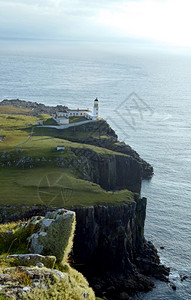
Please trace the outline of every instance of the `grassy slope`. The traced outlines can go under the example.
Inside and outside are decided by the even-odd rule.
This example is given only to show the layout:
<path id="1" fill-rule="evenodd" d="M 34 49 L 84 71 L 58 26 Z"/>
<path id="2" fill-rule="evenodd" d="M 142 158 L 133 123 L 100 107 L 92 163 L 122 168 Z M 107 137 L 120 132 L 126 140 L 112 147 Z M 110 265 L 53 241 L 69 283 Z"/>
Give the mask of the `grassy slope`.
<path id="1" fill-rule="evenodd" d="M 38 168 L 23 170 L 14 168 L 0 169 L 0 180 L 1 184 L 0 197 L 0 205 L 5 205 L 7 204 L 12 205 L 21 204 L 25 205 L 42 204 L 49 206 L 50 205 L 60 207 L 70 208 L 72 206 L 89 206 L 97 204 L 106 204 L 113 205 L 111 204 L 121 203 L 133 200 L 133 194 L 127 190 L 116 192 L 107 192 L 100 187 L 99 185 L 76 178 L 71 174 L 69 170 L 61 168 L 51 168 Z"/>
<path id="2" fill-rule="evenodd" d="M 0 123 L 1 135 L 5 136 L 2 143 L 0 143 L 0 151 L 10 151 L 16 148 L 21 148 L 28 151 L 29 155 L 33 154 L 37 152 L 39 156 L 38 150 L 46 152 L 48 156 L 51 150 L 58 145 L 62 145 L 70 147 L 78 148 L 82 147 L 91 149 L 99 153 L 121 155 L 121 153 L 116 152 L 103 148 L 95 146 L 84 144 L 67 141 L 67 136 L 70 131 L 62 130 L 57 130 L 49 128 L 37 127 L 35 126 L 37 120 L 43 120 L 44 124 L 50 124 L 54 122 L 49 115 L 39 115 L 38 117 L 32 116 L 10 115 L 0 114 Z M 29 141 L 25 143 L 29 137 L 32 131 L 32 127 L 34 127 L 33 135 Z M 83 135 L 87 133 L 78 133 L 78 138 L 80 134 Z M 55 137 L 57 133 L 60 137 Z"/>
<path id="3" fill-rule="evenodd" d="M 58 130 L 53 128 L 49 128 L 37 127 L 39 128 L 35 128 L 34 135 L 39 136 L 47 136 L 60 138 L 65 139 L 75 139 L 76 141 L 81 140 L 79 141 L 86 140 L 87 138 L 87 133 L 89 137 L 102 138 L 107 138 L 107 136 L 99 136 L 99 132 L 93 131 L 95 132 L 90 132 L 76 131 L 76 132 L 70 128 L 63 130 Z"/>
<path id="4" fill-rule="evenodd" d="M 3 140 L 3 143 L 0 144 L 0 149 L 4 150 L 10 148 L 10 147 L 14 147 L 20 143 L 26 141 L 30 134 L 32 129 L 32 127 L 36 125 L 36 121 L 41 120 L 45 123 L 51 124 L 49 123 L 53 120 L 52 119 L 49 115 L 29 116 L 24 115 L 6 114 L 0 113 L 0 135 L 1 135 L 5 136 Z"/>
<path id="5" fill-rule="evenodd" d="M 25 108 L 20 108 L 12 106 L 0 106 L 0 114 L 23 114 L 25 115 L 30 112 L 30 110 Z"/>
<path id="6" fill-rule="evenodd" d="M 98 185 L 77 178 L 67 168 L 55 168 L 49 164 L 45 167 L 29 169 L 11 168 L 0 168 L 0 205 L 31 205 L 36 204 L 69 208 L 72 206 L 89 206 L 99 204 L 105 204 L 110 205 L 120 203 L 125 203 L 129 201 L 133 201 L 133 194 L 127 190 L 116 192 L 107 192 Z M 31 157 L 56 157 L 68 155 L 68 152 L 58 152 L 51 150 L 59 144 L 63 144 L 67 147 L 82 147 L 89 148 L 99 153 L 110 154 L 119 154 L 112 151 L 94 146 L 70 142 L 66 139 L 71 131 L 59 131 L 59 136 L 55 135 L 57 131 L 45 128 L 34 128 L 34 136 L 28 141 L 33 126 L 35 126 L 37 120 L 43 120 L 44 124 L 55 124 L 49 115 L 30 116 L 26 116 L 27 110 L 10 107 L 0 107 L 0 135 L 6 136 L 0 144 L 0 152 L 5 151 L 13 157 L 17 154 L 13 151 L 20 148 L 24 151 L 20 155 L 27 155 Z M 24 232 L 22 235 L 16 231 L 12 236 L 5 241 L 5 231 L 14 229 L 19 224 L 11 224 L 1 225 L 0 230 L 0 254 L 9 252 L 12 253 L 22 253 L 27 252 L 25 245 L 26 236 L 29 232 Z M 74 290 L 77 293 L 82 284 L 87 285 L 85 280 L 80 273 L 68 266 L 68 272 L 72 281 L 71 295 L 74 295 Z M 71 290 L 68 286 L 64 288 L 63 296 Z M 78 139 L 83 138 L 85 133 L 78 133 Z M 61 289 L 57 286 L 53 287 L 56 292 Z M 93 291 L 89 291 L 92 293 L 89 299 L 94 299 Z M 32 298 L 39 298 L 39 294 Z M 0 293 L 0 299 L 4 299 Z M 40 299 L 44 296 L 40 294 Z M 72 120 L 73 123 L 78 120 Z M 7 267 L 6 262 L 4 267 Z"/>
<path id="7" fill-rule="evenodd" d="M 76 178 L 70 171 L 65 168 L 56 168 L 49 162 L 40 165 L 40 167 L 31 169 L 11 168 L 0 168 L 0 181 L 1 185 L 0 196 L 0 205 L 13 204 L 24 204 L 28 205 L 39 204 L 51 205 L 61 207 L 68 207 L 82 205 L 82 206 L 96 204 L 113 204 L 132 200 L 132 195 L 129 191 L 111 192 L 106 192 L 98 185 Z M 67 140 L 67 135 L 70 131 L 60 130 L 54 130 L 47 128 L 36 127 L 36 120 L 42 120 L 47 124 L 51 124 L 53 119 L 48 115 L 30 116 L 22 115 L 23 111 L 18 116 L 19 110 L 15 108 L 6 107 L 5 114 L 0 112 L 0 123 L 1 135 L 6 136 L 0 144 L 0 152 L 5 151 L 11 156 L 12 161 L 16 155 L 35 158 L 43 157 L 47 159 L 67 156 L 71 155 L 67 149 L 64 153 L 55 151 L 56 145 L 63 145 L 67 147 L 80 148 L 89 148 L 98 153 L 102 153 L 106 155 L 111 154 L 121 155 L 121 154 L 110 150 L 95 146 L 71 142 Z M 14 149 L 22 149 L 23 151 L 19 154 L 15 154 Z M 34 131 L 33 136 L 29 139 L 31 131 L 34 126 Z M 59 131 L 59 138 L 54 135 Z"/>
<path id="8" fill-rule="evenodd" d="M 27 229 L 19 228 L 19 224 L 22 222 L 20 221 L 15 223 L 15 222 L 3 224 L 0 225 L 0 255 L 3 255 L 4 259 L 8 254 L 21 253 L 27 253 L 26 242 L 27 237 L 31 235 L 31 229 Z M 7 231 L 11 231 L 14 233 L 11 235 L 7 235 Z M 0 266 L 2 269 L 3 265 L 2 260 L 1 261 Z"/>
<path id="9" fill-rule="evenodd" d="M 47 152 L 48 156 L 57 145 L 64 145 L 65 147 L 80 148 L 87 148 L 92 150 L 98 153 L 109 154 L 122 155 L 122 154 L 108 149 L 95 146 L 87 144 L 83 144 L 69 141 L 64 139 L 58 138 L 52 138 L 47 136 L 43 136 L 41 137 L 32 137 L 28 143 L 24 146 L 24 148 L 25 150 L 26 148 L 30 155 L 34 155 L 34 152 L 32 152 L 35 148 L 35 152 L 38 152 L 38 149 L 40 149 L 40 151 L 46 152 L 47 150 L 48 154 Z M 129 155 L 124 154 L 123 156 L 127 156 Z"/>
<path id="10" fill-rule="evenodd" d="M 5 300 L 10 298 L 1 297 L 4 293 L 8 293 L 10 287 L 11 289 L 18 285 L 24 287 L 31 286 L 32 280 L 25 272 L 16 267 L 20 265 L 20 263 L 17 259 L 6 259 L 7 255 L 11 254 L 28 253 L 26 242 L 27 238 L 31 235 L 33 231 L 33 227 L 23 228 L 21 225 L 20 227 L 21 221 L 16 223 L 0 224 L 0 273 L 11 274 L 11 281 L 7 282 L 5 286 L 1 281 L 0 299 Z M 95 296 L 93 290 L 89 286 L 88 282 L 81 273 L 74 269 L 65 261 L 62 265 L 57 263 L 55 267 L 56 269 L 68 274 L 69 278 L 56 280 L 52 278 L 51 280 L 47 281 L 49 278 L 44 277 L 43 281 L 47 288 L 41 289 L 32 289 L 32 292 L 26 293 L 24 298 L 22 297 L 17 297 L 17 299 L 61 299 L 65 300 L 72 299 L 74 300 L 81 299 L 81 295 L 85 292 L 89 293 L 87 299 L 91 300 L 95 300 Z M 7 231 L 12 231 L 11 235 L 7 235 Z M 35 268 L 35 267 L 31 267 L 28 269 Z M 48 270 L 45 267 L 44 270 Z M 10 267 L 12 268 L 10 272 Z M 40 270 L 43 271 L 43 268 Z"/>

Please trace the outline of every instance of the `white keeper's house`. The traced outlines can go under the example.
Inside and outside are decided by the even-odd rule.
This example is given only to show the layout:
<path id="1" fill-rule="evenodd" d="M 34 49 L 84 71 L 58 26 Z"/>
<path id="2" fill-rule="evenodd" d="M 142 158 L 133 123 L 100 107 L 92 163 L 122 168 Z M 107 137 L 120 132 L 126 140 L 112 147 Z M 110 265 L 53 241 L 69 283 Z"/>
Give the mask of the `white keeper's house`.
<path id="1" fill-rule="evenodd" d="M 65 125 L 69 124 L 69 121 L 70 117 L 83 117 L 88 120 L 97 120 L 99 115 L 99 102 L 97 98 L 94 101 L 93 111 L 92 111 L 88 109 L 77 109 L 71 110 L 73 109 L 68 109 L 63 111 L 59 111 L 55 112 L 52 116 L 55 121 L 60 125 Z"/>

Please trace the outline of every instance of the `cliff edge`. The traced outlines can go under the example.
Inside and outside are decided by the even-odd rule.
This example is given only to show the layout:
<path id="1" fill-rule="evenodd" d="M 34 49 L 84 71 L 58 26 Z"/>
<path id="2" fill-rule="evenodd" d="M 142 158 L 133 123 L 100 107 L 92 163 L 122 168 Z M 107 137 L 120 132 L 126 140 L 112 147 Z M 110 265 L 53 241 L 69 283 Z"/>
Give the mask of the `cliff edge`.
<path id="1" fill-rule="evenodd" d="M 106 300 L 128 299 L 132 295 L 138 291 L 150 291 L 154 286 L 151 275 L 161 280 L 168 281 L 169 269 L 161 265 L 157 251 L 151 242 L 146 241 L 144 237 L 144 226 L 146 214 L 146 198 L 140 198 L 141 185 L 142 179 L 149 178 L 153 176 L 153 167 L 145 161 L 129 146 L 119 141 L 114 131 L 105 120 L 101 120 L 63 129 L 51 127 L 35 126 L 41 118 L 49 125 L 52 121 L 50 113 L 56 109 L 39 104 L 17 100 L 10 102 L 7 100 L 0 104 L 4 109 L 0 115 L 3 131 L 3 139 L 0 145 L 0 179 L 3 183 L 0 195 L 0 222 L 7 222 L 28 219 L 37 214 L 44 216 L 50 209 L 67 208 L 75 212 L 76 218 L 76 230 L 74 236 L 74 243 L 70 259 L 73 266 L 85 275 L 98 296 Z M 57 151 L 57 145 L 61 145 L 62 150 Z M 11 110 L 10 105 L 16 106 L 16 110 Z M 22 107 L 22 114 L 18 111 Z M 41 115 L 38 114 L 39 108 Z"/>
<path id="2" fill-rule="evenodd" d="M 77 224 L 72 255 L 73 263 L 76 269 L 83 273 L 87 278 L 96 293 L 99 297 L 104 297 L 109 300 L 120 299 L 129 299 L 130 296 L 138 291 L 146 292 L 150 290 L 155 286 L 150 277 L 152 276 L 164 281 L 168 281 L 169 269 L 160 264 L 160 260 L 156 249 L 151 242 L 146 241 L 144 237 L 144 225 L 146 214 L 146 198 L 141 199 L 136 195 L 133 201 L 122 205 L 110 206 L 97 206 L 86 208 L 75 208 Z"/>

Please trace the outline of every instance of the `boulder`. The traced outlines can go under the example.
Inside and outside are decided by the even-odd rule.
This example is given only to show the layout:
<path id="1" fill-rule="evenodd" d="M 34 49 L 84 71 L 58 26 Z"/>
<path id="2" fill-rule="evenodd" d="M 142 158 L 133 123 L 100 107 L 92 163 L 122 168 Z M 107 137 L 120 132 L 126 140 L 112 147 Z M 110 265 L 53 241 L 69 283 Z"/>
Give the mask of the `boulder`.
<path id="1" fill-rule="evenodd" d="M 43 264 L 45 267 L 50 268 L 54 268 L 55 263 L 56 261 L 56 257 L 54 256 L 44 256 L 37 254 L 13 254 L 15 255 L 10 255 L 5 258 L 13 260 L 14 263 L 21 266 L 36 266 L 39 264 Z"/>

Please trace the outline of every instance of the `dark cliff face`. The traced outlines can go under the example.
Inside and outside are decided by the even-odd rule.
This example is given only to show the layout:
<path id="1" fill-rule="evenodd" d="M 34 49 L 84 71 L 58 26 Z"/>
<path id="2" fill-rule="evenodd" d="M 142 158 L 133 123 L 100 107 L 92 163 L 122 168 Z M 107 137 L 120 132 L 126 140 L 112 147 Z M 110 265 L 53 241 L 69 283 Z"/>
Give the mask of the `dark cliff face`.
<path id="1" fill-rule="evenodd" d="M 140 199 L 136 194 L 133 200 L 120 205 L 83 207 L 81 208 L 72 208 L 76 213 L 76 228 L 73 249 L 71 257 L 74 267 L 85 275 L 98 296 L 107 300 L 128 299 L 129 296 L 139 291 L 148 291 L 152 289 L 154 285 L 152 281 L 148 276 L 154 276 L 159 279 L 167 281 L 165 275 L 169 275 L 169 270 L 161 265 L 157 252 L 152 243 L 146 241 L 144 237 L 144 225 L 146 214 L 146 198 Z M 21 219 L 28 219 L 35 215 L 45 215 L 46 212 L 55 209 L 42 206 L 26 207 L 27 206 L 17 207 L 10 207 L 6 206 L 1 208 L 0 213 L 0 223 L 14 221 Z M 124 293 L 126 293 L 126 298 L 121 298 Z"/>
<path id="2" fill-rule="evenodd" d="M 76 213 L 77 223 L 73 252 L 75 260 L 80 264 L 87 266 L 89 272 L 94 273 L 96 269 L 99 273 L 114 270 L 123 273 L 128 272 L 129 268 L 132 269 L 132 263 L 137 252 L 143 246 L 144 238 L 142 225 L 144 225 L 145 215 L 146 199 L 138 200 L 138 205 L 133 201 L 122 205 L 114 206 L 97 206 L 86 208 L 78 208 L 74 209 Z M 141 214 L 137 217 L 138 206 L 141 206 Z"/>
<path id="3" fill-rule="evenodd" d="M 139 156 L 139 154 L 128 145 L 123 142 L 117 142 L 113 143 L 109 142 L 108 141 L 107 139 L 103 140 L 102 138 L 101 144 L 102 142 L 102 147 L 121 153 L 126 154 L 130 156 L 134 159 L 140 164 L 141 168 L 141 174 L 143 179 L 151 178 L 153 174 L 153 167 Z"/>
<path id="4" fill-rule="evenodd" d="M 112 206 L 97 206 L 86 208 L 75 208 L 77 224 L 76 229 L 72 257 L 75 267 L 85 275 L 95 290 L 98 296 L 102 297 L 105 295 L 106 299 L 120 299 L 119 296 L 124 290 L 129 296 L 136 291 L 147 291 L 152 289 L 154 285 L 150 279 L 143 274 L 152 275 L 166 281 L 165 275 L 170 271 L 159 265 L 160 261 L 157 252 L 152 243 L 146 241 L 144 237 L 144 225 L 146 214 L 146 198 L 141 199 L 135 195 L 135 200 L 122 205 Z"/>
<path id="5" fill-rule="evenodd" d="M 153 167 L 139 156 L 139 154 L 128 145 L 123 142 L 119 142 L 117 136 L 115 132 L 109 125 L 105 120 L 101 120 L 98 122 L 94 122 L 70 128 L 67 131 L 74 134 L 70 134 L 68 139 L 72 141 L 89 144 L 97 146 L 104 148 L 124 154 L 131 156 L 135 160 L 140 164 L 141 170 L 141 177 L 144 179 L 152 177 L 153 173 Z M 83 139 L 82 136 L 79 137 L 78 133 L 83 133 Z"/>
<path id="6" fill-rule="evenodd" d="M 86 180 L 92 181 L 98 184 L 103 188 L 107 190 L 115 190 L 128 189 L 133 192 L 140 193 L 142 176 L 141 178 L 141 166 L 136 160 L 129 156 L 110 154 L 98 153 L 90 149 L 84 148 L 72 148 L 72 150 L 76 156 L 80 158 L 81 162 L 79 172 L 81 172 L 81 177 Z"/>

